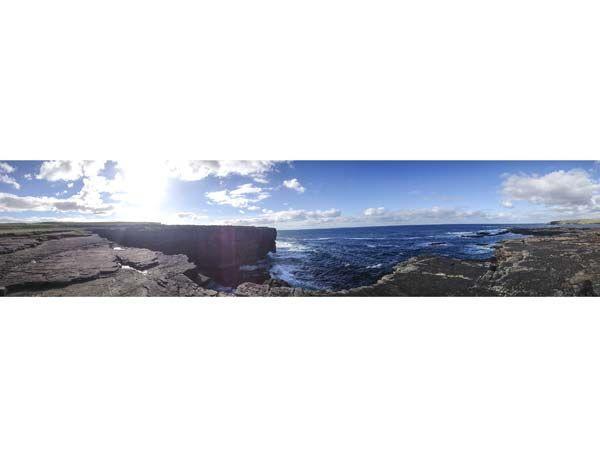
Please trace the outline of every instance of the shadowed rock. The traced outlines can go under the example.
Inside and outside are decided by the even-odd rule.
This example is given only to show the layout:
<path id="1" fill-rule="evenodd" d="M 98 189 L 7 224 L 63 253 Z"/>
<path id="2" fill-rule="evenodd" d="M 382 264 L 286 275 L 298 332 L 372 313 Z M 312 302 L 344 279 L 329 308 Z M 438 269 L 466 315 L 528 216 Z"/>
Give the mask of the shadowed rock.
<path id="1" fill-rule="evenodd" d="M 235 286 L 245 279 L 239 268 L 244 265 L 253 264 L 266 257 L 268 253 L 275 250 L 276 231 L 274 228 L 237 226 L 209 226 L 163 225 L 127 225 L 103 227 L 89 227 L 91 231 L 114 242 L 124 246 L 149 249 L 168 254 L 185 254 L 194 262 L 200 271 L 215 278 L 225 286 Z M 262 280 L 268 278 L 268 272 L 262 271 Z"/>

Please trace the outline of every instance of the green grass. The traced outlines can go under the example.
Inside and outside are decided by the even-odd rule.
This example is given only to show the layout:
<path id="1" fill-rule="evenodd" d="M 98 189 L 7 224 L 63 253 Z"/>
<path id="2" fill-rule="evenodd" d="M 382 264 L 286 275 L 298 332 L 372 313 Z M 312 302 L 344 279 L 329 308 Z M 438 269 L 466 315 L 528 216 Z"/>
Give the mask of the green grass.
<path id="1" fill-rule="evenodd" d="M 9 234 L 28 235 L 32 235 L 45 232 L 76 231 L 83 232 L 84 228 L 95 227 L 100 227 L 120 225 L 145 225 L 147 226 L 158 225 L 157 223 L 147 222 L 38 222 L 34 223 L 0 223 L 0 236 Z"/>
<path id="2" fill-rule="evenodd" d="M 551 224 L 564 225 L 572 224 L 579 225 L 600 224 L 600 218 L 595 218 L 597 219 L 578 219 L 564 220 L 552 221 Z"/>

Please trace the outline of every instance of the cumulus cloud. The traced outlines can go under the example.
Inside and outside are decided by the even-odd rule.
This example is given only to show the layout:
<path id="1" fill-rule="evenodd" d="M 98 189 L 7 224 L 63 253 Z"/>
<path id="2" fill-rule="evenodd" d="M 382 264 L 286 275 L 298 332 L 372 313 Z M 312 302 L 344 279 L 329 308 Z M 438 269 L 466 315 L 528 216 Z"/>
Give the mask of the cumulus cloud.
<path id="1" fill-rule="evenodd" d="M 211 222 L 208 216 L 197 213 L 196 212 L 182 211 L 169 216 L 163 218 L 161 222 L 168 224 L 207 224 Z"/>
<path id="2" fill-rule="evenodd" d="M 385 215 L 386 211 L 387 210 L 383 207 L 379 207 L 375 208 L 368 208 L 363 211 L 364 216 L 380 216 Z"/>
<path id="3" fill-rule="evenodd" d="M 63 212 L 67 211 L 76 212 L 98 214 L 105 214 L 112 210 L 112 205 L 100 205 L 96 206 L 88 204 L 75 196 L 68 199 L 60 199 L 53 197 L 18 196 L 6 193 L 0 193 L 0 211 L 4 212 L 27 211 L 58 211 Z"/>
<path id="4" fill-rule="evenodd" d="M 215 161 L 215 160 L 194 160 L 190 161 L 167 161 L 167 167 L 173 177 L 188 181 L 200 180 L 209 176 L 224 177 L 231 175 L 254 176 L 256 181 L 261 183 L 266 182 L 264 175 L 273 169 L 276 163 L 274 161 L 230 160 Z"/>
<path id="5" fill-rule="evenodd" d="M 286 180 L 283 182 L 283 186 L 289 189 L 294 190 L 300 193 L 302 193 L 306 190 L 296 178 L 292 178 L 294 179 Z"/>
<path id="6" fill-rule="evenodd" d="M 15 171 L 15 168 L 9 164 L 5 162 L 0 162 L 0 172 L 9 173 L 11 173 Z"/>
<path id="7" fill-rule="evenodd" d="M 435 206 L 430 208 L 407 209 L 393 210 L 389 211 L 382 207 L 366 209 L 362 214 L 367 218 L 379 223 L 418 224 L 463 223 L 474 223 L 506 218 L 506 214 L 502 213 L 490 213 L 485 211 L 475 210 L 466 210 L 458 208 L 443 208 Z"/>
<path id="8" fill-rule="evenodd" d="M 522 200 L 533 204 L 549 206 L 568 207 L 594 206 L 597 202 L 600 185 L 587 171 L 577 169 L 567 171 L 561 170 L 551 172 L 542 176 L 534 174 L 530 175 L 524 174 L 510 175 L 504 179 L 502 186 L 502 193 L 506 200 Z"/>
<path id="9" fill-rule="evenodd" d="M 3 183 L 11 185 L 17 189 L 20 189 L 21 185 L 12 177 L 8 175 L 0 173 L 0 183 Z"/>
<path id="10" fill-rule="evenodd" d="M 9 164 L 5 162 L 0 162 L 0 183 L 3 183 L 11 185 L 17 189 L 20 189 L 20 185 L 13 177 L 7 174 L 14 172 L 15 168 Z"/>
<path id="11" fill-rule="evenodd" d="M 509 200 L 503 200 L 501 203 L 501 205 L 505 208 L 513 208 L 514 206 L 514 204 Z"/>
<path id="12" fill-rule="evenodd" d="M 204 195 L 213 203 L 221 205 L 229 205 L 235 208 L 249 208 L 252 204 L 257 203 L 269 197 L 271 195 L 262 188 L 249 184 L 244 184 L 233 190 L 226 190 L 209 192 Z"/>
<path id="13" fill-rule="evenodd" d="M 334 208 L 323 210 L 312 210 L 292 209 L 277 211 L 265 210 L 257 216 L 223 220 L 218 223 L 237 225 L 272 226 L 285 229 L 305 228 L 363 226 L 382 225 L 423 224 L 468 223 L 499 223 L 513 220 L 513 216 L 506 212 L 498 212 L 494 213 L 477 210 L 465 210 L 457 208 L 442 208 L 438 207 L 414 209 L 388 210 L 383 207 L 366 208 L 361 214 L 345 216 L 341 210 Z"/>
<path id="14" fill-rule="evenodd" d="M 41 166 L 39 172 L 36 176 L 37 179 L 52 181 L 70 181 L 77 180 L 85 176 L 96 176 L 104 167 L 107 161 L 101 160 L 54 160 L 50 161 L 44 161 Z"/>
<path id="15" fill-rule="evenodd" d="M 269 182 L 267 178 L 263 175 L 259 175 L 253 178 L 254 183 L 255 182 L 261 184 L 268 184 Z"/>
<path id="16" fill-rule="evenodd" d="M 278 226 L 281 224 L 295 224 L 301 226 L 305 226 L 310 225 L 315 226 L 334 222 L 343 215 L 339 209 L 332 208 L 327 210 L 311 210 L 291 209 L 279 211 L 263 210 L 264 211 L 261 215 L 254 217 L 226 220 L 222 223 L 236 225 Z"/>

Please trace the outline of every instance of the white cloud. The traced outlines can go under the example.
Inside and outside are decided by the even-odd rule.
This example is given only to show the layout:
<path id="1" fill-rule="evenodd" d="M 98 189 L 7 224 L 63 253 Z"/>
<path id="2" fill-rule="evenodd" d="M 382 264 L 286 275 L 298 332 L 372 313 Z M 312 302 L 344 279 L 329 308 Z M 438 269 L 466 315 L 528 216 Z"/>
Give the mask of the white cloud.
<path id="1" fill-rule="evenodd" d="M 513 208 L 514 206 L 514 204 L 509 200 L 503 200 L 501 203 L 501 205 L 505 208 Z"/>
<path id="2" fill-rule="evenodd" d="M 178 212 L 170 216 L 165 217 L 161 221 L 167 224 L 206 224 L 210 223 L 209 217 L 204 215 L 193 212 L 188 212 L 184 211 L 182 212 Z"/>
<path id="3" fill-rule="evenodd" d="M 296 178 L 292 178 L 294 179 L 286 180 L 283 182 L 283 186 L 289 189 L 290 189 L 294 190 L 300 193 L 302 193 L 306 190 Z"/>
<path id="4" fill-rule="evenodd" d="M 27 173 L 23 175 L 23 178 L 27 180 L 32 180 L 33 176 L 31 173 Z"/>
<path id="5" fill-rule="evenodd" d="M 273 161 L 254 161 L 250 160 L 242 161 L 229 160 L 215 161 L 194 160 L 190 161 L 168 161 L 167 165 L 172 177 L 187 181 L 201 180 L 211 175 L 219 177 L 224 177 L 235 174 L 245 176 L 253 176 L 261 182 L 265 182 L 264 175 L 273 169 L 276 163 Z"/>
<path id="6" fill-rule="evenodd" d="M 52 197 L 17 196 L 12 194 L 4 193 L 0 193 L 0 211 L 6 211 L 10 212 L 19 211 L 67 211 L 97 214 L 104 214 L 109 212 L 113 209 L 112 205 L 91 205 L 74 196 L 67 199 L 60 199 Z"/>
<path id="7" fill-rule="evenodd" d="M 418 209 L 387 210 L 383 207 L 366 208 L 360 215 L 352 216 L 344 216 L 339 209 L 333 208 L 326 210 L 307 210 L 291 209 L 278 211 L 264 210 L 262 214 L 252 217 L 222 220 L 218 223 L 237 225 L 272 226 L 283 229 L 337 227 L 382 225 L 468 223 L 498 223 L 509 222 L 514 218 L 511 214 L 504 212 L 489 213 L 485 211 L 435 207 Z"/>
<path id="8" fill-rule="evenodd" d="M 3 183 L 11 185 L 17 189 L 20 189 L 21 185 L 12 177 L 8 175 L 4 174 L 0 174 L 0 183 Z"/>
<path id="9" fill-rule="evenodd" d="M 378 207 L 376 208 L 368 208 L 363 211 L 364 216 L 380 216 L 385 214 L 387 210 L 383 207 Z"/>
<path id="10" fill-rule="evenodd" d="M 53 160 L 51 161 L 44 161 L 41 166 L 36 178 L 49 181 L 71 181 L 79 179 L 85 176 L 97 176 L 100 171 L 104 168 L 106 161 L 100 160 Z"/>
<path id="11" fill-rule="evenodd" d="M 389 211 L 382 207 L 368 208 L 363 211 L 363 220 L 366 219 L 371 223 L 386 224 L 433 224 L 456 223 L 471 223 L 486 222 L 505 219 L 509 216 L 505 213 L 494 213 L 478 210 L 466 210 L 459 208 L 443 208 L 436 206 L 429 208 L 407 209 Z"/>
<path id="12" fill-rule="evenodd" d="M 15 168 L 9 164 L 5 162 L 0 162 L 0 172 L 9 173 L 11 173 L 15 171 Z"/>
<path id="13" fill-rule="evenodd" d="M 269 182 L 267 178 L 263 175 L 260 175 L 253 178 L 253 181 L 260 184 L 268 184 Z"/>
<path id="14" fill-rule="evenodd" d="M 502 193 L 507 200 L 522 200 L 533 204 L 549 206 L 570 207 L 579 207 L 583 206 L 590 207 L 595 206 L 599 199 L 600 185 L 587 171 L 577 169 L 566 171 L 562 170 L 551 172 L 543 176 L 522 174 L 516 175 L 509 175 L 502 183 Z"/>
<path id="15" fill-rule="evenodd" d="M 13 177 L 7 174 L 14 172 L 15 168 L 9 164 L 4 162 L 0 162 L 0 183 L 3 183 L 11 185 L 17 189 L 20 189 L 20 185 Z"/>
<path id="16" fill-rule="evenodd" d="M 69 189 L 73 187 L 74 185 L 74 183 L 73 182 L 69 182 L 67 185 L 67 186 Z"/>
<path id="17" fill-rule="evenodd" d="M 250 184 L 244 184 L 233 190 L 226 190 L 209 192 L 204 195 L 213 203 L 221 205 L 229 205 L 235 208 L 240 208 L 244 209 L 269 197 L 271 195 L 262 188 L 254 186 Z"/>
<path id="18" fill-rule="evenodd" d="M 292 209 L 279 211 L 264 210 L 262 214 L 256 217 L 227 220 L 222 221 L 222 223 L 237 225 L 274 226 L 278 226 L 281 224 L 287 225 L 306 226 L 310 225 L 315 226 L 330 223 L 334 223 L 342 214 L 340 210 L 332 208 L 328 210 L 296 210 Z"/>

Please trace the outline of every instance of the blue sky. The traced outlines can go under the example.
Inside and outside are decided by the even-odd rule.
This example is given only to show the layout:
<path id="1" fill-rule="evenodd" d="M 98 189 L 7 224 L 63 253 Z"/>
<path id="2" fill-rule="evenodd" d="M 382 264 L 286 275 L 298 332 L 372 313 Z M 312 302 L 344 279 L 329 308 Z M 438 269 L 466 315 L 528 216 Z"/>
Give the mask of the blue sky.
<path id="1" fill-rule="evenodd" d="M 283 229 L 408 224 L 457 223 L 535 223 L 564 218 L 595 217 L 600 216 L 600 166 L 594 161 L 197 161 L 62 161 L 5 161 L 0 164 L 0 221 L 79 220 L 149 220 L 170 223 L 266 225 Z"/>

